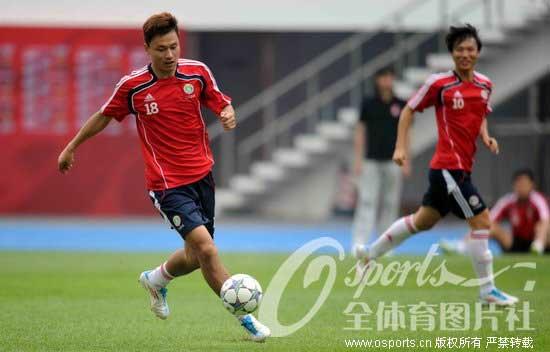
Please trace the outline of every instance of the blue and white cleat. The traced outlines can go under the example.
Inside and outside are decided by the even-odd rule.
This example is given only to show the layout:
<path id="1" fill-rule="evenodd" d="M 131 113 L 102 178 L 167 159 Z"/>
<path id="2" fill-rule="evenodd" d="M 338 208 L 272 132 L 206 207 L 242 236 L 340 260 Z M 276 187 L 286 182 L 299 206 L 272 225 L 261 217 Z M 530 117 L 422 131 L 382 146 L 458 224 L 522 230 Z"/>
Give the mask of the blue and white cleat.
<path id="1" fill-rule="evenodd" d="M 484 295 L 480 296 L 480 301 L 481 299 L 482 304 L 494 304 L 498 306 L 511 306 L 517 303 L 519 300 L 518 298 L 507 294 L 501 291 L 494 287 L 490 292 Z"/>
<path id="2" fill-rule="evenodd" d="M 168 289 L 164 287 L 159 289 L 154 285 L 150 282 L 148 275 L 151 271 L 142 272 L 138 280 L 141 285 L 148 293 L 150 297 L 150 308 L 153 313 L 159 318 L 164 320 L 168 317 L 170 313 L 166 298 Z"/>
<path id="3" fill-rule="evenodd" d="M 270 335 L 271 337 L 271 332 L 269 328 L 261 323 L 251 314 L 248 314 L 238 318 L 241 324 L 249 334 L 251 339 L 256 342 L 264 342 Z"/>

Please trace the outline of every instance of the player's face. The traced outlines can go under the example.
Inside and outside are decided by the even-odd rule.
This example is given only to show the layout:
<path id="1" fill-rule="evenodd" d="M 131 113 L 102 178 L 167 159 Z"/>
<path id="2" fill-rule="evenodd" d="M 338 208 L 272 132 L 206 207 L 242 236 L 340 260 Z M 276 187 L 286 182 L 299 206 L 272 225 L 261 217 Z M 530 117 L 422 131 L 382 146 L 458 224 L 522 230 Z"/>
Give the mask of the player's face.
<path id="1" fill-rule="evenodd" d="M 389 74 L 384 74 L 377 77 L 376 80 L 376 84 L 379 91 L 391 91 L 393 88 L 394 77 L 393 75 L 388 73 Z"/>
<path id="2" fill-rule="evenodd" d="M 452 56 L 455 64 L 455 68 L 460 71 L 469 71 L 473 70 L 478 59 L 479 53 L 476 40 L 474 38 L 470 37 L 455 45 L 452 52 Z"/>
<path id="3" fill-rule="evenodd" d="M 173 74 L 177 65 L 177 62 L 180 56 L 180 52 L 179 39 L 176 31 L 172 31 L 162 36 L 155 36 L 152 40 L 149 46 L 145 46 L 147 52 L 155 69 L 165 74 Z"/>
<path id="4" fill-rule="evenodd" d="M 513 184 L 515 194 L 521 199 L 525 199 L 528 198 L 530 192 L 534 189 L 534 185 L 530 178 L 526 176 L 518 176 L 514 182 L 514 186 Z"/>

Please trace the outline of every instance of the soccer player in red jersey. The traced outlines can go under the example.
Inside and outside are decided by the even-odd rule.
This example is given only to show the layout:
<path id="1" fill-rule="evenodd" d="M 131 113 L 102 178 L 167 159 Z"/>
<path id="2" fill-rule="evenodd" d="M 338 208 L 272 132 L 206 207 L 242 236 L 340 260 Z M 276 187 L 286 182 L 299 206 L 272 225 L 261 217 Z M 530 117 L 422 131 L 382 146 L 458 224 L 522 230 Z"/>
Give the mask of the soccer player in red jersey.
<path id="1" fill-rule="evenodd" d="M 479 136 L 485 145 L 493 154 L 498 154 L 499 150 L 497 141 L 489 135 L 486 116 L 491 110 L 489 101 L 492 88 L 490 79 L 474 70 L 482 45 L 476 29 L 469 24 L 462 27 L 451 27 L 446 37 L 446 43 L 455 65 L 454 70 L 430 76 L 425 83 L 409 101 L 400 116 L 397 139 L 393 159 L 401 167 L 409 159 L 409 130 L 415 113 L 431 106 L 435 106 L 438 135 L 436 150 L 430 164 L 429 187 L 417 212 L 396 221 L 369 247 L 362 247 L 358 256 L 364 260 L 365 265 L 358 265 L 359 274 L 363 276 L 368 267 L 368 262 L 379 257 L 402 242 L 413 234 L 430 229 L 450 212 L 467 221 L 471 230 L 470 234 L 469 249 L 476 273 L 480 279 L 480 298 L 482 302 L 500 305 L 514 305 L 518 299 L 499 290 L 494 285 L 492 268 L 493 258 L 488 245 L 488 240 L 491 224 L 489 212 L 471 179 L 471 173 L 476 147 L 476 141 Z"/>
<path id="2" fill-rule="evenodd" d="M 547 249 L 549 249 L 548 243 L 550 227 L 550 213 L 548 204 L 545 196 L 541 193 L 536 191 L 533 172 L 528 169 L 517 170 L 514 175 L 513 192 L 502 197 L 491 210 L 491 218 L 493 222 L 491 230 L 491 237 L 496 239 L 499 243 L 504 251 L 509 252 L 523 252 L 530 251 L 541 255 Z M 510 233 L 498 224 L 504 220 L 508 220 L 512 228 Z"/>
<path id="3" fill-rule="evenodd" d="M 492 223 L 490 237 L 496 240 L 505 252 L 526 252 L 530 251 L 537 254 L 541 254 L 546 250 L 550 249 L 549 243 L 550 221 L 550 210 L 545 196 L 541 193 L 536 191 L 533 172 L 528 169 L 522 169 L 514 172 L 513 183 L 513 192 L 507 194 L 500 198 L 490 212 Z M 441 248 L 448 252 L 456 252 L 465 255 L 468 238 L 456 242 L 442 241 Z M 499 224 L 504 221 L 508 221 L 511 227 L 511 233 Z"/>
<path id="4" fill-rule="evenodd" d="M 116 86 L 112 95 L 97 113 L 93 114 L 61 153 L 58 159 L 59 170 L 65 174 L 73 165 L 75 152 L 79 145 L 104 129 L 113 118 L 120 122 L 129 114 L 135 115 L 142 153 L 144 157 L 146 182 L 150 197 L 154 205 L 164 218 L 185 240 L 185 247 L 176 251 L 162 264 L 153 270 L 143 272 L 138 280 L 150 295 L 152 313 L 165 320 L 169 313 L 166 297 L 168 283 L 174 278 L 188 274 L 200 268 L 206 281 L 213 291 L 218 295 L 223 284 L 230 276 L 222 263 L 213 240 L 214 230 L 214 183 L 211 172 L 213 159 L 209 144 L 206 126 L 201 114 L 201 106 L 205 105 L 217 115 L 226 131 L 236 128 L 235 114 L 230 98 L 221 92 L 209 68 L 200 61 L 181 59 L 177 19 L 169 13 L 160 13 L 150 17 L 143 25 L 144 47 L 150 59 L 150 64 L 122 78 Z M 264 341 L 270 334 L 269 329 L 250 314 L 236 317 L 255 341 Z"/>

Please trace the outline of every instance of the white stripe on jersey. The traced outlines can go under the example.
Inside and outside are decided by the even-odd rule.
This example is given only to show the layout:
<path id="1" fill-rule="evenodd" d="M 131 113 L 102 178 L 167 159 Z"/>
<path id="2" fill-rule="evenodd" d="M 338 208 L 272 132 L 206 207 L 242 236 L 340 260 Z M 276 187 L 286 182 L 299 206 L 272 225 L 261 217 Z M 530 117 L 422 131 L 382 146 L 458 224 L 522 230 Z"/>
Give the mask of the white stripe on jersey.
<path id="1" fill-rule="evenodd" d="M 146 66 L 142 68 L 141 69 L 132 71 L 133 72 L 129 75 L 124 76 L 116 85 L 113 93 L 104 105 L 100 108 L 100 112 L 103 113 L 105 109 L 110 103 L 118 91 L 121 86 L 127 81 L 132 78 L 138 77 L 140 75 L 148 71 L 148 66 Z"/>
<path id="2" fill-rule="evenodd" d="M 446 71 L 448 72 L 438 73 L 430 75 L 424 84 L 417 92 L 408 102 L 407 104 L 410 108 L 414 110 L 423 99 L 433 84 L 440 79 L 446 78 L 454 76 L 454 73 L 451 71 Z"/>
<path id="3" fill-rule="evenodd" d="M 493 221 L 500 216 L 500 213 L 508 206 L 513 203 L 517 200 L 517 196 L 513 193 L 509 193 L 504 196 L 498 200 L 494 207 L 491 209 L 490 214 L 491 220 Z"/>
<path id="4" fill-rule="evenodd" d="M 539 193 L 535 191 L 532 191 L 529 197 L 530 201 L 534 204 L 537 209 L 539 213 L 540 220 L 549 220 L 550 218 L 549 210 L 547 202 L 545 198 Z"/>
<path id="5" fill-rule="evenodd" d="M 206 64 L 196 60 L 184 59 L 180 59 L 179 58 L 178 63 L 185 65 L 194 66 L 200 66 L 205 68 L 213 84 L 214 89 L 222 96 L 222 98 L 226 103 L 231 104 L 231 101 L 227 99 L 219 89 L 217 85 L 217 83 L 212 73 Z"/>
<path id="6" fill-rule="evenodd" d="M 487 81 L 486 82 L 491 84 L 492 82 L 488 77 L 483 74 L 480 73 L 476 71 L 474 71 L 474 76 L 479 76 L 477 77 L 483 80 L 483 81 Z"/>

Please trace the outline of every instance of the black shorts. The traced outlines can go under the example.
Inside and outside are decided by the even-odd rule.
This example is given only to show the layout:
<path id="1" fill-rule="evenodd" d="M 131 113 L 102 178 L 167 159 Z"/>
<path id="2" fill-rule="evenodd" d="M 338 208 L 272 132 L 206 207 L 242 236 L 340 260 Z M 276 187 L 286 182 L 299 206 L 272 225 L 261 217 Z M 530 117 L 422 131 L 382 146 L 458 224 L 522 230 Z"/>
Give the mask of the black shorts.
<path id="1" fill-rule="evenodd" d="M 177 231 L 184 240 L 187 234 L 198 226 L 204 225 L 207 229 L 213 238 L 214 234 L 215 185 L 211 171 L 202 179 L 194 183 L 160 191 L 150 191 L 149 195 L 155 206 L 165 220 L 170 224 L 171 228 Z"/>
<path id="2" fill-rule="evenodd" d="M 462 219 L 466 219 L 471 218 L 485 210 L 486 206 L 481 196 L 471 181 L 470 173 L 460 170 L 430 169 L 429 176 L 429 189 L 425 194 L 422 201 L 422 205 L 436 209 L 443 218 L 450 212 Z"/>
<path id="3" fill-rule="evenodd" d="M 502 248 L 504 252 L 513 253 L 525 253 L 530 251 L 531 245 L 533 241 L 532 240 L 528 240 L 518 236 L 513 236 L 512 243 L 511 247 L 508 249 Z"/>

